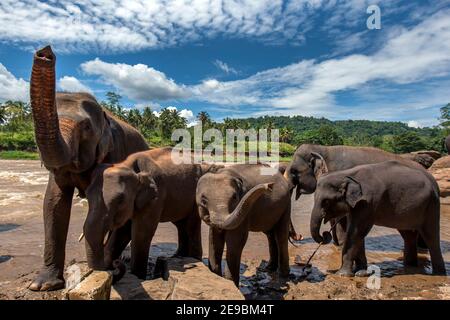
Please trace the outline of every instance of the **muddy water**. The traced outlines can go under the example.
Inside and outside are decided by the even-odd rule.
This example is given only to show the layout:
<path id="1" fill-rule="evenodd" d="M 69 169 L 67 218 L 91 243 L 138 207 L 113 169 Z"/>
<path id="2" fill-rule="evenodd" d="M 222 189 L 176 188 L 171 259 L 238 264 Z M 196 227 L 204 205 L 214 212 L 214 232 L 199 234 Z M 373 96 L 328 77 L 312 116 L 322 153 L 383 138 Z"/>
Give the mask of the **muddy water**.
<path id="1" fill-rule="evenodd" d="M 375 265 L 380 268 L 381 278 L 379 290 L 376 278 L 342 278 L 332 273 L 340 267 L 340 251 L 331 244 L 320 248 L 312 261 L 312 267 L 305 270 L 294 263 L 295 259 L 303 264 L 318 245 L 310 238 L 309 227 L 309 216 L 313 202 L 311 196 L 304 196 L 293 202 L 294 223 L 297 231 L 303 234 L 305 238 L 298 247 L 289 246 L 292 276 L 288 281 L 280 279 L 259 269 L 268 258 L 267 239 L 262 233 L 251 233 L 243 254 L 241 269 L 241 290 L 248 299 L 450 299 L 450 278 L 430 275 L 430 265 L 428 253 L 420 253 L 420 266 L 413 270 L 404 270 L 402 262 L 402 239 L 396 230 L 376 226 L 366 239 L 366 250 L 369 264 Z M 61 292 L 41 293 L 34 293 L 27 290 L 27 286 L 37 273 L 42 263 L 44 234 L 42 215 L 42 203 L 48 174 L 38 161 L 10 161 L 0 160 L 0 299 L 58 299 Z M 84 244 L 77 242 L 87 211 L 87 202 L 74 196 L 70 227 L 67 241 L 66 262 L 85 261 Z M 151 252 L 153 256 L 173 253 L 176 247 L 176 229 L 171 223 L 164 223 L 159 226 L 154 239 Z M 443 199 L 441 213 L 441 246 L 449 275 L 450 273 L 450 205 Z M 207 252 L 208 227 L 203 224 L 202 229 L 203 245 L 205 256 Z"/>

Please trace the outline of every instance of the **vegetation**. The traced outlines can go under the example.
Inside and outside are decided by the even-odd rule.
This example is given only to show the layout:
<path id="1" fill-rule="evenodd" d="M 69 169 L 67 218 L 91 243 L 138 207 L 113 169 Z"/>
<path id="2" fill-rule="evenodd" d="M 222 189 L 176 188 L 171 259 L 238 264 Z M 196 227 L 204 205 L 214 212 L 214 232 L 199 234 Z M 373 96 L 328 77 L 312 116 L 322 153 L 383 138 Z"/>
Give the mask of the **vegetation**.
<path id="1" fill-rule="evenodd" d="M 412 128 L 401 122 L 374 121 L 364 120 L 347 120 L 333 121 L 323 118 L 318 118 L 299 116 L 267 116 L 255 118 L 237 119 L 226 118 L 220 123 L 214 122 L 206 111 L 201 111 L 197 116 L 198 123 L 202 123 L 203 132 L 210 128 L 217 128 L 225 138 L 227 129 L 267 129 L 269 142 L 271 130 L 279 128 L 280 154 L 286 161 L 293 154 L 295 147 L 303 143 L 312 143 L 326 145 L 335 145 L 374 146 L 391 152 L 404 153 L 424 149 L 429 149 L 445 152 L 443 144 L 444 137 L 450 134 L 450 103 L 441 108 L 440 125 L 435 127 L 427 128 Z M 171 141 L 171 134 L 175 129 L 187 128 L 187 122 L 175 108 L 165 108 L 156 113 L 148 106 L 141 109 L 124 107 L 121 103 L 121 96 L 113 92 L 108 92 L 105 100 L 100 104 L 117 117 L 129 123 L 142 133 L 152 147 L 172 145 L 176 142 Z M 0 158 L 38 158 L 34 135 L 30 104 L 18 101 L 6 101 L 0 105 Z M 193 140 L 193 127 L 189 129 Z M 205 141 L 204 146 L 209 143 Z"/>

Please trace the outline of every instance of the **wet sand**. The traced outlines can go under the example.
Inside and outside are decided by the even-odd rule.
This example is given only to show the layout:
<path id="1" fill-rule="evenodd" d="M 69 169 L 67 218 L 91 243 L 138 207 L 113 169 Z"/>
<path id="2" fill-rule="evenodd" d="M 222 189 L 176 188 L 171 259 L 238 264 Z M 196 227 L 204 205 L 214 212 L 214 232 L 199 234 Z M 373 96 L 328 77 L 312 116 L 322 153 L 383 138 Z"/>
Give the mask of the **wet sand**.
<path id="1" fill-rule="evenodd" d="M 289 246 L 292 280 L 282 281 L 275 276 L 258 270 L 262 260 L 268 260 L 268 250 L 266 237 L 261 233 L 251 233 L 243 254 L 241 270 L 241 290 L 248 299 L 450 299 L 450 277 L 431 276 L 429 256 L 425 253 L 420 254 L 420 267 L 413 270 L 404 270 L 402 260 L 403 241 L 396 230 L 376 226 L 366 239 L 366 251 L 369 264 L 373 264 L 381 268 L 381 289 L 369 289 L 367 285 L 374 278 L 342 278 L 332 273 L 340 267 L 340 250 L 331 244 L 320 248 L 312 261 L 312 271 L 305 277 L 302 273 L 302 268 L 293 262 L 298 255 L 303 263 L 316 248 L 317 244 L 310 238 L 309 227 L 309 216 L 312 205 L 312 196 L 302 196 L 299 201 L 293 201 L 294 223 L 297 231 L 303 234 L 305 238 L 298 247 Z M 42 214 L 42 202 L 48 175 L 45 168 L 41 168 L 39 161 L 18 161 L 0 160 L 0 299 L 60 299 L 61 291 L 38 293 L 29 291 L 27 287 L 42 265 L 44 234 Z M 74 197 L 66 254 L 66 264 L 85 261 L 84 244 L 77 242 L 87 213 L 87 201 Z M 169 254 L 176 249 L 176 228 L 170 223 L 161 223 L 153 240 L 152 255 Z M 443 199 L 441 209 L 441 246 L 446 263 L 447 273 L 450 274 L 450 201 Z M 208 251 L 208 226 L 202 225 L 202 234 L 204 254 Z"/>

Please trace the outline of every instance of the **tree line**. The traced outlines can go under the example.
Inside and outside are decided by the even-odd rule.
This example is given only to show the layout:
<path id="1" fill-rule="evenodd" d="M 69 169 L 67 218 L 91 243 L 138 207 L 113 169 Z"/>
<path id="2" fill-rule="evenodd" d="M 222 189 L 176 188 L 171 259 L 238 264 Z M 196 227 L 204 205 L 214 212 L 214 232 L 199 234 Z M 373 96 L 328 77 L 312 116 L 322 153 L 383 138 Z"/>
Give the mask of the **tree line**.
<path id="1" fill-rule="evenodd" d="M 226 118 L 221 122 L 215 122 L 206 111 L 202 111 L 197 114 L 197 122 L 202 124 L 203 130 L 214 128 L 221 130 L 225 137 L 225 129 L 267 129 L 269 133 L 274 129 L 279 129 L 280 149 L 282 156 L 288 157 L 294 153 L 296 146 L 305 143 L 312 143 L 326 145 L 372 146 L 396 153 L 403 153 L 421 150 L 433 150 L 445 152 L 443 140 L 450 132 L 450 103 L 440 109 L 440 125 L 432 127 L 420 128 L 412 128 L 401 122 L 358 120 L 346 120 L 332 121 L 328 119 L 299 116 L 268 116 L 240 119 Z M 157 113 L 149 106 L 140 109 L 124 107 L 121 102 L 121 96 L 113 92 L 107 92 L 105 101 L 100 102 L 103 107 L 122 120 L 127 122 L 139 130 L 153 147 L 171 145 L 175 143 L 170 139 L 174 129 L 186 128 L 192 132 L 194 128 L 187 128 L 188 124 L 186 119 L 174 108 L 164 108 Z M 0 151 L 11 150 L 36 151 L 30 104 L 19 101 L 6 101 L 0 105 Z"/>

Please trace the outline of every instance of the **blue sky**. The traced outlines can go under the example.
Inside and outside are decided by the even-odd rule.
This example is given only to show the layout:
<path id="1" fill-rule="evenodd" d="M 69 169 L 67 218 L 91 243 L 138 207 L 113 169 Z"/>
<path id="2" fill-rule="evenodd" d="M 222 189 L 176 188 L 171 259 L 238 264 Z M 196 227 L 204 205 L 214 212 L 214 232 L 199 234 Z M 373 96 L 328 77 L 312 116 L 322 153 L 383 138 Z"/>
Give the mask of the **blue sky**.
<path id="1" fill-rule="evenodd" d="M 140 0 L 89 0 L 71 1 L 1 0 L 0 8 L 0 101 L 11 99 L 28 100 L 28 86 L 33 50 L 50 43 L 57 54 L 57 86 L 60 91 L 90 91 L 101 101 L 109 90 L 122 94 L 125 105 L 137 107 L 148 105 L 157 111 L 164 107 L 175 107 L 192 123 L 198 111 L 207 110 L 217 121 L 227 117 L 242 117 L 264 115 L 301 115 L 339 119 L 400 120 L 414 126 L 437 125 L 440 107 L 450 102 L 450 0 L 419 1 L 333 0 L 260 0 L 256 1 L 218 0 L 175 1 L 161 0 L 148 1 Z M 381 8 L 381 30 L 369 30 L 366 25 L 368 6 L 374 4 Z"/>

